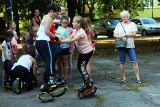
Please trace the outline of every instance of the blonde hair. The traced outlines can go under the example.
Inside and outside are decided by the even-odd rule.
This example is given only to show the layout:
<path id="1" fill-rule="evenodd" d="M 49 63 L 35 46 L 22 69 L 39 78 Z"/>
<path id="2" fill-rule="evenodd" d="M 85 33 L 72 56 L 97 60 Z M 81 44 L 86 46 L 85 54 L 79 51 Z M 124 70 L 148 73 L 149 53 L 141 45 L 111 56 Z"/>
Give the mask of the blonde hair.
<path id="1" fill-rule="evenodd" d="M 75 16 L 74 19 L 75 20 L 79 23 L 80 23 L 80 27 L 84 29 L 86 31 L 87 26 L 85 22 L 83 17 L 81 16 Z"/>
<path id="2" fill-rule="evenodd" d="M 124 10 L 120 13 L 121 18 L 122 17 L 125 16 L 130 17 L 130 15 L 128 11 Z"/>

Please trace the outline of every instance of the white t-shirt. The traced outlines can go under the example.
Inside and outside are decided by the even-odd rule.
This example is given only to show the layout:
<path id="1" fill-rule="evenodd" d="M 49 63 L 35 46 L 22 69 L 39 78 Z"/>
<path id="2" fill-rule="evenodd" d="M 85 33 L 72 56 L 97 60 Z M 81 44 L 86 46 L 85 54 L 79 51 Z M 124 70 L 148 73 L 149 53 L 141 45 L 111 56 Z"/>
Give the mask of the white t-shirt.
<path id="1" fill-rule="evenodd" d="M 3 48 L 7 49 L 6 50 L 6 53 L 7 59 L 11 60 L 11 56 L 12 52 L 10 43 L 7 43 L 5 39 L 2 44 L 2 62 L 4 62 L 6 60 L 3 53 Z"/>
<path id="2" fill-rule="evenodd" d="M 30 59 L 31 56 L 27 54 L 26 55 L 22 55 L 18 60 L 17 63 L 14 64 L 12 68 L 12 71 L 16 66 L 20 66 L 19 65 L 24 67 L 28 69 L 30 72 L 30 69 L 32 65 L 32 63 Z"/>
<path id="3" fill-rule="evenodd" d="M 84 54 L 91 52 L 93 49 L 91 44 L 89 40 L 88 41 L 88 37 L 85 31 L 81 28 L 77 31 L 75 30 L 77 29 L 74 29 L 72 35 L 70 36 L 74 35 L 72 36 L 80 36 L 81 37 L 80 40 L 76 41 L 75 43 L 77 48 L 79 52 L 79 53 Z"/>
<path id="4" fill-rule="evenodd" d="M 137 32 L 137 28 L 134 22 L 130 22 L 129 24 L 124 24 L 122 23 L 122 25 L 121 26 L 121 23 L 119 23 L 117 25 L 114 31 L 115 34 L 124 35 L 125 34 L 124 30 L 125 29 L 127 35 L 128 34 L 132 32 Z M 127 38 L 127 41 L 126 48 L 135 48 L 134 40 L 133 36 L 132 38 Z M 123 26 L 122 28 L 122 26 L 123 25 Z M 124 27 L 124 29 L 123 28 Z"/>

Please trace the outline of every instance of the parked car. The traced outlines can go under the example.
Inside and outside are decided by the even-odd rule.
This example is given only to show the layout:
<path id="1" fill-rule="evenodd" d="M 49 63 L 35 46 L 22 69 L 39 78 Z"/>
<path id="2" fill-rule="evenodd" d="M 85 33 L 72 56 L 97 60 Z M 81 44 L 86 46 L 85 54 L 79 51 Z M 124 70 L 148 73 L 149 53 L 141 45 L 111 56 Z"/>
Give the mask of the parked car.
<path id="1" fill-rule="evenodd" d="M 0 19 L 0 41 L 3 41 L 4 39 L 5 30 L 6 26 L 5 28 L 5 23 L 3 19 L 2 18 L 1 16 Z"/>
<path id="2" fill-rule="evenodd" d="M 129 20 L 135 23 L 138 29 L 138 32 L 136 33 L 143 35 L 141 36 L 146 36 L 150 34 L 156 33 L 160 33 L 160 23 L 155 20 L 156 19 L 150 18 L 132 18 L 134 19 Z"/>
<path id="3" fill-rule="evenodd" d="M 96 39 L 98 35 L 107 35 L 109 37 L 113 37 L 113 32 L 116 26 L 120 21 L 117 19 L 101 19 L 103 20 L 99 20 L 96 22 L 95 23 L 93 27 L 94 35 L 94 36 Z"/>

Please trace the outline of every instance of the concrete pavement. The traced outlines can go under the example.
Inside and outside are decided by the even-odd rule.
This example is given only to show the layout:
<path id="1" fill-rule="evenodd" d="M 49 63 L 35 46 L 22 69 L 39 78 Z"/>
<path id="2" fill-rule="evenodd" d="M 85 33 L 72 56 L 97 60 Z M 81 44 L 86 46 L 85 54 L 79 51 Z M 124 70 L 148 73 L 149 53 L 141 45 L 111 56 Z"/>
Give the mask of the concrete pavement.
<path id="1" fill-rule="evenodd" d="M 158 53 L 153 53 L 155 54 L 150 54 L 138 55 L 138 59 L 140 70 L 141 79 L 143 80 L 143 84 L 141 85 L 136 84 L 136 82 L 133 73 L 132 67 L 128 61 L 127 63 L 126 70 L 127 74 L 127 78 L 128 82 L 126 84 L 122 84 L 121 81 L 121 77 L 119 71 L 119 66 L 117 56 L 113 56 L 99 57 L 93 57 L 93 79 L 95 84 L 98 88 L 97 92 L 95 96 L 96 97 L 85 99 L 80 99 L 76 96 L 76 92 L 75 90 L 80 87 L 80 85 L 82 82 L 81 77 L 79 73 L 75 67 L 76 67 L 76 58 L 74 58 L 73 78 L 68 82 L 69 90 L 65 95 L 55 99 L 53 102 L 45 103 L 41 103 L 39 99 L 35 96 L 39 93 L 38 87 L 32 91 L 28 92 L 24 91 L 19 95 L 14 95 L 12 92 L 4 90 L 1 86 L 0 89 L 0 107 L 17 107 L 15 106 L 24 107 L 65 107 L 101 107 L 160 107 L 160 70 L 159 72 L 160 66 L 160 54 Z M 38 77 L 40 79 L 42 75 Z M 1 70 L 2 72 L 2 68 L 1 66 Z M 43 68 L 40 69 L 43 70 Z"/>

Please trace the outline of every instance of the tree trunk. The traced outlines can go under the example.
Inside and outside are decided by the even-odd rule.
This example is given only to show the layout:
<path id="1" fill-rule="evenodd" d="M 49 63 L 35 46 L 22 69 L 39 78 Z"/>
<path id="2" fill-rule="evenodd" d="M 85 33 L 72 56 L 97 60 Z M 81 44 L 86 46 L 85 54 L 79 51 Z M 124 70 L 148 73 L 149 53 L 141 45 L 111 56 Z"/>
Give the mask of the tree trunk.
<path id="1" fill-rule="evenodd" d="M 75 0 L 67 0 L 68 14 L 68 15 L 70 18 L 71 19 L 70 23 L 72 24 L 72 21 L 76 13 L 76 9 L 77 1 Z"/>
<path id="2" fill-rule="evenodd" d="M 78 15 L 82 16 L 82 4 L 81 0 L 78 0 L 77 5 L 77 11 Z"/>
<path id="3" fill-rule="evenodd" d="M 85 0 L 83 0 L 83 4 L 81 5 L 83 5 L 82 16 L 84 16 L 85 10 Z"/>
<path id="4" fill-rule="evenodd" d="M 125 0 L 124 9 L 124 10 L 128 10 L 129 8 L 129 4 L 128 0 Z"/>
<path id="5" fill-rule="evenodd" d="M 14 2 L 15 10 L 14 14 L 15 16 L 16 29 L 17 35 L 20 37 L 19 22 L 19 18 L 18 9 L 18 3 L 16 2 Z"/>

